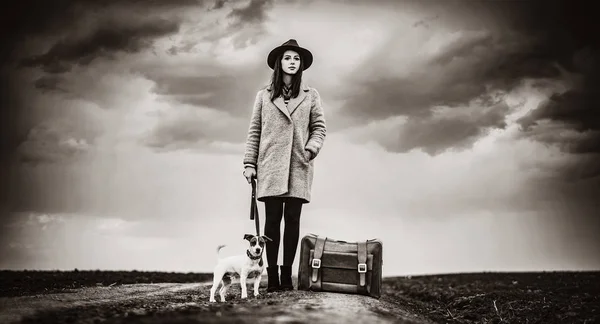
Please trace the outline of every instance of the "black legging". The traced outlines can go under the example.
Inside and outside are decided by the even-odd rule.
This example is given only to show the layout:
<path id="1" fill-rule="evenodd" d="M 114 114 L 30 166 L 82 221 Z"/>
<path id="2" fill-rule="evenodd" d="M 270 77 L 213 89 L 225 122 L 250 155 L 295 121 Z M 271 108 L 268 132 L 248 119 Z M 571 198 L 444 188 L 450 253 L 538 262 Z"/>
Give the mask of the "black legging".
<path id="1" fill-rule="evenodd" d="M 299 226 L 302 207 L 302 202 L 298 199 L 291 198 L 283 199 L 272 198 L 265 200 L 265 212 L 266 216 L 264 234 L 273 240 L 272 242 L 267 241 L 266 246 L 266 251 L 267 263 L 271 268 L 277 265 L 279 247 L 280 245 L 280 231 L 282 216 L 285 220 L 283 241 L 283 266 L 292 266 L 295 256 L 299 238 Z"/>

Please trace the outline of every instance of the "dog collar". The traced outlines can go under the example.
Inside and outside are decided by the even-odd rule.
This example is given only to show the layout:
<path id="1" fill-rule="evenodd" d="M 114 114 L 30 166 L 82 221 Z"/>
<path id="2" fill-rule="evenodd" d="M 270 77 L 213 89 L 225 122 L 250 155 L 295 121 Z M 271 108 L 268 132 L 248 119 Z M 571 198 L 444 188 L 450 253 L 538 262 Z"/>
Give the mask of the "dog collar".
<path id="1" fill-rule="evenodd" d="M 261 258 L 261 255 L 257 256 L 253 256 L 250 252 L 251 251 L 247 250 L 247 255 L 250 259 L 255 260 L 257 260 Z"/>

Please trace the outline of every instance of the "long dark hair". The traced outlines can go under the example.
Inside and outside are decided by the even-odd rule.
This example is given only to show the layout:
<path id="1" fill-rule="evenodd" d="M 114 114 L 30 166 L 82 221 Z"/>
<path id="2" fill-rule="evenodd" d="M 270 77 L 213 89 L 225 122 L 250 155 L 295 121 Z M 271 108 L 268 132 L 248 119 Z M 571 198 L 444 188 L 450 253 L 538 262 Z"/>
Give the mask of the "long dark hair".
<path id="1" fill-rule="evenodd" d="M 278 97 L 282 94 L 282 89 L 284 86 L 283 78 L 284 74 L 281 64 L 283 53 L 276 58 L 275 62 L 271 80 L 271 101 Z M 296 73 L 292 75 L 291 84 L 291 97 L 293 98 L 297 97 L 299 93 L 302 80 L 302 75 L 304 64 L 304 60 L 302 56 L 300 62 L 298 69 Z"/>

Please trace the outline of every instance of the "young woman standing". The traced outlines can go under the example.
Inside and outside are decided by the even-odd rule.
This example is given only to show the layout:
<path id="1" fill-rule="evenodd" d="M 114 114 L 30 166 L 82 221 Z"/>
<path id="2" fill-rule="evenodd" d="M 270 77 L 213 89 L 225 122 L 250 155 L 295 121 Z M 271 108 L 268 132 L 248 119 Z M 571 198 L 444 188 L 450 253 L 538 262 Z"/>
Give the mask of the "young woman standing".
<path id="1" fill-rule="evenodd" d="M 270 85 L 257 92 L 249 126 L 244 157 L 244 175 L 249 183 L 254 176 L 257 181 L 257 200 L 265 203 L 265 219 L 264 234 L 273 240 L 266 243 L 266 251 L 268 279 L 267 292 L 294 289 L 291 277 L 293 262 L 295 258 L 299 239 L 300 218 L 303 204 L 310 202 L 314 170 L 314 161 L 322 148 L 326 135 L 326 124 L 320 96 L 316 89 L 307 86 L 302 80 L 302 73 L 312 65 L 313 57 L 309 50 L 299 46 L 296 40 L 291 39 L 270 51 L 266 62 L 273 71 Z M 282 277 L 279 277 L 278 254 L 281 238 L 280 228 L 282 217 L 285 225 L 283 235 L 283 263 L 280 267 Z"/>

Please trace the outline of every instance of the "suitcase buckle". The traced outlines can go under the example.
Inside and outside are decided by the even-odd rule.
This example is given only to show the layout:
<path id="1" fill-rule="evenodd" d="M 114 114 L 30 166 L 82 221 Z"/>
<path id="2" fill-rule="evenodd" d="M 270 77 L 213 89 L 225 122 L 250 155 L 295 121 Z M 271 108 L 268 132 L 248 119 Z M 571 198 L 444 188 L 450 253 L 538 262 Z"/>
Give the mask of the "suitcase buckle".
<path id="1" fill-rule="evenodd" d="M 320 268 L 321 266 L 321 260 L 319 259 L 313 259 L 312 262 L 312 268 Z"/>
<path id="2" fill-rule="evenodd" d="M 366 273 L 367 271 L 367 267 L 366 263 L 359 263 L 358 266 L 358 272 L 361 273 Z"/>

